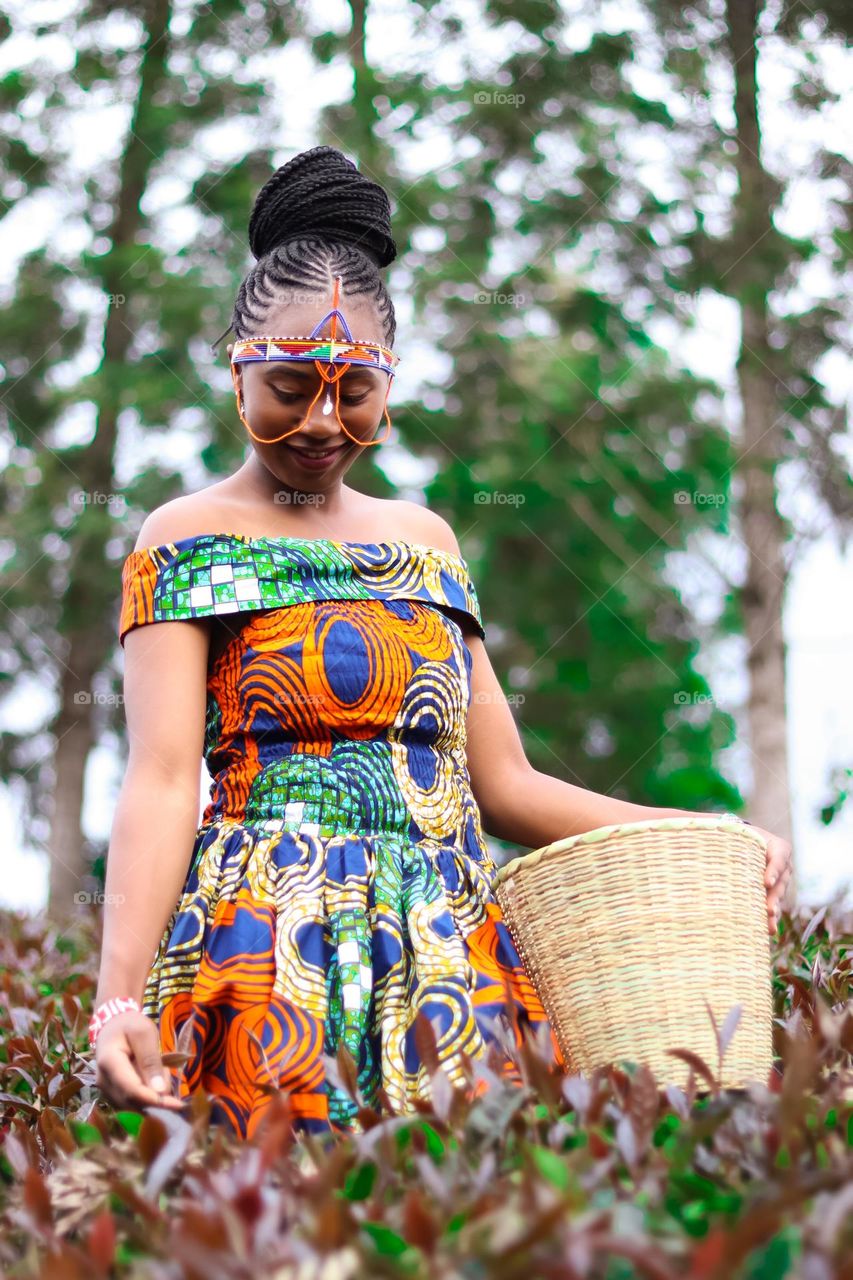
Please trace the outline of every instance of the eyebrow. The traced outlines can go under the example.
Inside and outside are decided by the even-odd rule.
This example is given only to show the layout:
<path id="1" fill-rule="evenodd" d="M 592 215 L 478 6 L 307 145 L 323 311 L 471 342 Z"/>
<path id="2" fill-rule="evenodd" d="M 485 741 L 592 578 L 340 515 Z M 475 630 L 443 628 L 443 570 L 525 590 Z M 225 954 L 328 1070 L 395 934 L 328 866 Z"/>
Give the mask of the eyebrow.
<path id="1" fill-rule="evenodd" d="M 268 365 L 266 376 L 268 380 L 272 380 L 279 375 L 295 376 L 304 380 L 309 375 L 316 375 L 316 369 L 309 369 L 307 366 L 309 362 L 285 361 L 264 362 Z M 348 382 L 362 375 L 371 381 L 375 381 L 378 370 L 364 365 L 353 365 L 342 377 L 342 382 Z"/>

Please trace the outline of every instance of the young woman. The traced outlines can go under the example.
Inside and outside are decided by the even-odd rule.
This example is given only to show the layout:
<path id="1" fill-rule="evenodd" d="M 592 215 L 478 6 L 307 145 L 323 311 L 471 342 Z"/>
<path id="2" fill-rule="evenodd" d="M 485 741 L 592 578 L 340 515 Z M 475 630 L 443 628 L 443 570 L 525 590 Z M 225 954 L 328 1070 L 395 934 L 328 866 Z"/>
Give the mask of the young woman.
<path id="1" fill-rule="evenodd" d="M 244 1137 L 253 1134 L 275 1089 L 288 1092 L 295 1127 L 314 1131 L 358 1125 L 353 1102 L 326 1077 L 321 1057 L 344 1043 L 357 1063 L 359 1086 L 367 1102 L 406 1111 L 430 1086 L 413 1027 L 419 1012 L 433 1021 L 439 1059 L 453 1083 L 464 1085 L 461 1054 L 481 1056 L 495 1040 L 493 1019 L 514 1004 L 517 1035 L 538 1030 L 557 1058 L 560 1053 L 489 886 L 494 872 L 483 831 L 528 849 L 605 824 L 674 814 L 590 792 L 532 769 L 488 657 L 476 591 L 453 531 L 440 516 L 414 503 L 371 498 L 343 481 L 364 450 L 386 438 L 388 392 L 396 361 L 394 308 L 379 271 L 395 258 L 386 193 L 333 148 L 320 146 L 298 155 L 274 174 L 259 193 L 248 225 L 255 262 L 236 298 L 229 349 L 239 417 L 250 444 L 245 463 L 220 483 L 164 504 L 147 517 L 123 568 L 120 639 L 124 647 L 129 759 L 111 834 L 101 966 L 92 1031 L 99 1087 L 115 1105 L 180 1107 L 200 1087 L 213 1099 L 212 1119 Z M 768 836 L 767 907 L 771 929 L 789 873 L 790 846 Z M 160 1054 L 187 1052 L 174 1097 Z M 197 825 L 201 755 L 213 778 L 209 802 Z"/>

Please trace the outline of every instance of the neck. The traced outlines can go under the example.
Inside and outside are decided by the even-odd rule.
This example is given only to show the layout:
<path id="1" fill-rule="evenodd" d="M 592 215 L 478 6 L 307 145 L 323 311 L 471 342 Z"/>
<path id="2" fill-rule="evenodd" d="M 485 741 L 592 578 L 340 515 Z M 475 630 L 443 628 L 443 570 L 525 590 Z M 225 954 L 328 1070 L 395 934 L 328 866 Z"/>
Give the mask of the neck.
<path id="1" fill-rule="evenodd" d="M 267 468 L 253 448 L 243 466 L 233 475 L 245 485 L 248 496 L 263 503 L 275 504 L 276 495 L 283 493 L 296 494 L 314 493 L 318 491 L 300 489 L 285 482 Z M 322 502 L 316 504 L 317 514 L 322 514 L 323 518 L 333 517 L 344 509 L 346 488 L 340 480 L 332 486 L 322 491 Z M 315 505 L 301 501 L 293 504 L 294 509 L 305 512 Z"/>

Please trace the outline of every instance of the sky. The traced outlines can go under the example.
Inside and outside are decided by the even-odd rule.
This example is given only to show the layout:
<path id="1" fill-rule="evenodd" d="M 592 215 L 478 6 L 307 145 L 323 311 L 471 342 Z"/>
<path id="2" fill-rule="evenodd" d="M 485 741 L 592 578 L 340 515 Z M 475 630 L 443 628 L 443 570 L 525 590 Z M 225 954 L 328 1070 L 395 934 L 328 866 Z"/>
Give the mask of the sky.
<path id="1" fill-rule="evenodd" d="M 795 564 L 785 605 L 784 626 L 788 655 L 788 742 L 793 790 L 794 847 L 802 899 L 818 905 L 853 880 L 853 802 L 828 829 L 819 822 L 816 811 L 829 799 L 828 780 L 832 767 L 853 762 L 853 684 L 848 673 L 853 636 L 853 550 L 842 555 L 829 533 L 815 538 Z M 316 143 L 316 115 L 325 102 L 346 100 L 350 91 L 349 69 L 340 61 L 317 71 L 301 42 L 259 56 L 278 86 L 280 162 Z M 727 394 L 732 395 L 738 320 L 735 306 L 716 294 L 698 298 L 692 332 L 655 334 L 688 369 L 715 377 Z M 9 291 L 18 257 L 52 237 L 71 253 L 87 245 L 88 230 L 71 216 L 66 200 L 42 196 L 22 202 L 0 225 L 0 290 Z M 718 706 L 737 717 L 739 741 L 724 753 L 720 767 L 748 792 L 749 758 L 744 719 L 746 680 L 742 647 L 707 641 L 695 663 L 713 689 Z M 45 905 L 47 880 L 46 857 L 38 851 L 15 846 L 16 806 L 8 788 L 0 786 L 0 816 L 6 833 L 0 903 L 35 911 Z M 791 82 L 792 68 L 771 52 L 762 61 L 766 144 L 771 158 L 784 149 L 795 164 L 815 141 L 807 128 L 793 133 L 783 105 Z M 127 104 L 104 101 L 97 112 L 87 112 L 87 127 L 69 134 L 68 167 L 82 173 L 113 158 L 127 117 Z M 394 68 L 420 56 L 404 0 L 385 0 L 375 6 L 368 55 Z M 113 744 L 106 743 L 91 757 L 83 825 L 89 837 L 107 839 L 120 778 Z M 163 238 L 178 247 L 195 224 L 180 206 L 184 190 L 203 161 L 189 153 L 182 170 L 159 181 L 147 195 L 152 211 L 160 210 Z M 443 359 L 409 331 L 404 290 L 396 290 L 390 285 L 398 305 L 398 348 L 406 353 L 391 399 L 417 394 L 417 381 L 441 370 Z M 714 577 L 693 555 L 674 554 L 670 574 L 698 621 L 710 629 L 720 600 Z M 404 496 L 417 501 L 431 470 L 398 443 L 381 447 L 381 464 Z M 785 230 L 809 236 L 821 228 L 822 210 L 808 184 L 794 183 L 782 214 Z M 0 706 L 0 727 L 31 715 L 36 725 L 50 713 L 50 690 L 30 690 Z M 433 136 L 414 140 L 403 157 L 412 175 L 451 159 L 443 138 Z M 801 478 L 792 472 L 781 477 L 780 506 L 804 525 L 812 526 L 819 513 L 803 502 Z M 241 157 L 245 140 L 239 125 L 226 120 L 205 138 L 205 147 L 222 160 Z M 191 468 L 198 441 L 191 418 L 169 438 L 175 456 L 186 462 L 188 488 L 207 482 Z M 830 358 L 820 372 L 838 402 L 851 395 L 850 370 L 844 360 Z M 37 46 L 13 39 L 0 48 L 0 72 L 30 60 Z M 502 58 L 505 38 L 482 33 L 475 42 L 482 72 Z M 313 8 L 317 29 L 347 29 L 346 7 L 335 3 Z M 91 428 L 90 411 L 83 405 L 63 423 L 63 441 L 86 440 Z M 455 51 L 433 49 L 435 76 L 448 84 L 462 73 Z M 639 12 L 630 4 L 602 4 L 602 21 L 616 31 Z M 28 21 L 46 21 L 73 10 L 73 4 L 50 2 L 27 5 Z M 67 66 L 72 52 L 64 36 L 40 43 L 37 54 Z M 650 183 L 666 186 L 666 158 L 651 145 L 645 158 Z M 651 55 L 636 66 L 637 85 L 653 92 L 659 72 Z M 827 52 L 833 76 L 850 98 L 850 64 Z M 739 548 L 710 539 L 705 551 L 730 568 Z M 578 17 L 572 24 L 572 43 L 582 48 L 590 29 Z M 818 273 L 806 281 L 811 297 L 819 298 L 826 286 Z M 117 15 L 103 37 L 120 41 L 126 33 Z M 98 303 L 81 284 L 74 303 L 85 309 Z M 472 32 L 477 24 L 475 4 L 459 3 Z M 143 461 L 141 442 L 133 456 L 122 459 L 127 473 Z M 202 766 L 199 815 L 207 801 L 209 777 Z M 95 368 L 99 354 L 94 347 L 81 358 L 80 368 Z M 843 111 L 816 126 L 840 130 Z M 372 44 L 381 28 L 382 46 Z"/>

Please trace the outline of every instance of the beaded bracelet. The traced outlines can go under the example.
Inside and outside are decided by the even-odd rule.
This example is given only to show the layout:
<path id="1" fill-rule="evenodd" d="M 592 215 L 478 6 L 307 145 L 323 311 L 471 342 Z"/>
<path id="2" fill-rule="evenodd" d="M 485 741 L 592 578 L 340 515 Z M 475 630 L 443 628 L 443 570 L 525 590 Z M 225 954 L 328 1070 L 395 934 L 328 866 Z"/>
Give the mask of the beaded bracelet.
<path id="1" fill-rule="evenodd" d="M 103 1026 L 113 1017 L 120 1013 L 132 1011 L 141 1012 L 138 1002 L 132 997 L 117 997 L 108 999 L 99 1006 L 93 1014 L 88 1025 L 88 1035 L 90 1048 L 94 1048 L 97 1037 Z"/>

